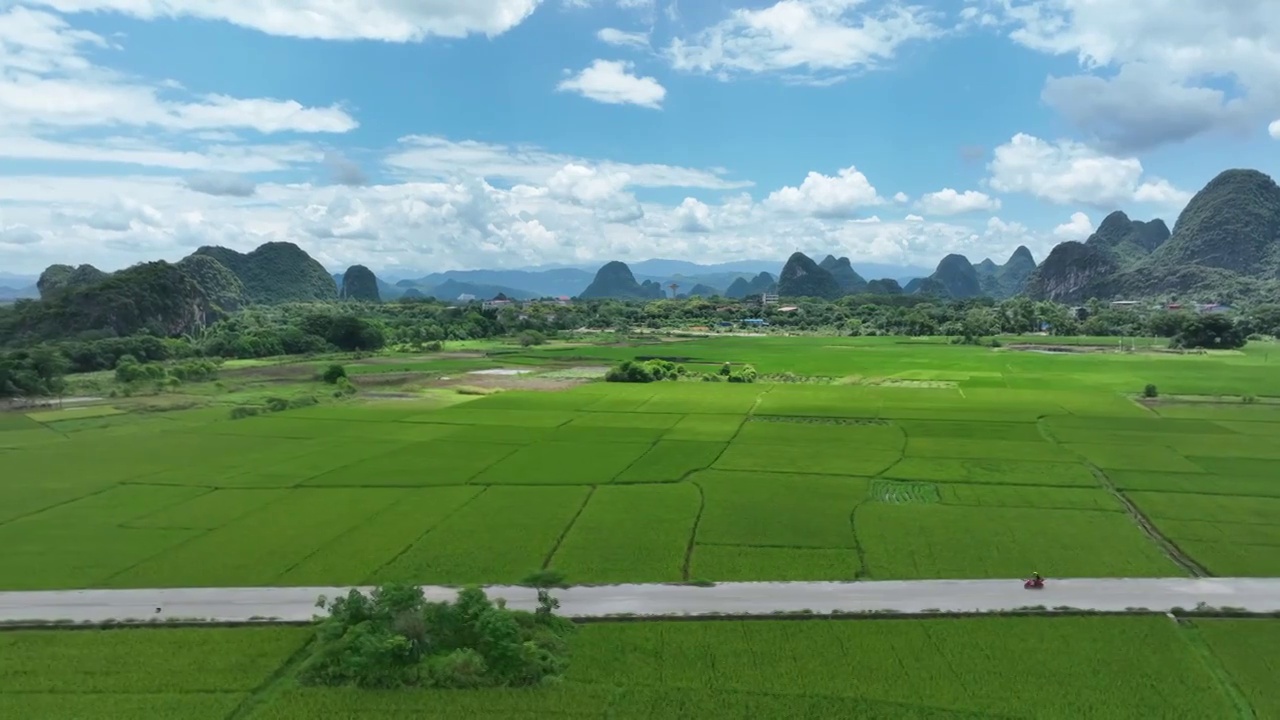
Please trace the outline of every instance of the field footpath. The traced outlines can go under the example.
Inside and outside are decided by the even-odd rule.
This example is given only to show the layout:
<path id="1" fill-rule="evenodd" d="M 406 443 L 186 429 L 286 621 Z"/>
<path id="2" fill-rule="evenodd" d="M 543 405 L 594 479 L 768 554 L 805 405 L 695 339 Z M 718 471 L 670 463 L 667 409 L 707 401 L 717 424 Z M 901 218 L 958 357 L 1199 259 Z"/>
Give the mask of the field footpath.
<path id="1" fill-rule="evenodd" d="M 1168 611 L 1212 608 L 1262 614 L 1280 612 L 1280 578 L 1077 578 L 1048 581 L 1045 590 L 1025 591 L 1020 580 L 933 580 L 845 582 L 723 583 L 712 586 L 668 584 L 630 584 L 572 587 L 553 591 L 563 615 L 580 619 L 632 616 L 761 615 L 810 612 L 817 614 L 862 613 L 912 614 L 1010 612 L 1034 607 L 1097 612 Z M 326 587 L 267 587 L 259 588 L 187 588 L 0 592 L 0 624 L 49 624 L 166 621 L 225 623 L 260 621 L 307 622 L 317 614 L 316 598 L 345 594 L 350 588 Z M 513 609 L 534 609 L 537 591 L 529 587 L 493 586 L 486 589 L 492 598 L 504 598 Z M 457 592 L 453 587 L 428 586 L 423 588 L 429 601 L 451 600 Z"/>

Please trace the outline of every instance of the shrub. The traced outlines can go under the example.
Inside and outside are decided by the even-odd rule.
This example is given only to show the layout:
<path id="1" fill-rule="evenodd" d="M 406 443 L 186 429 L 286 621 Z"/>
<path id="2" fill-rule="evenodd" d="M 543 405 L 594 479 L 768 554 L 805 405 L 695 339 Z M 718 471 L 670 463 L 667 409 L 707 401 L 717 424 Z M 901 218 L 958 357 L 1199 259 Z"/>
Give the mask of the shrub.
<path id="1" fill-rule="evenodd" d="M 347 377 L 344 376 L 339 378 L 335 384 L 336 388 L 333 394 L 335 398 L 340 398 L 356 394 L 357 389 L 350 381 Z"/>
<path id="2" fill-rule="evenodd" d="M 518 339 L 519 343 L 522 347 L 537 346 L 546 344 L 547 340 L 543 334 L 537 331 L 527 331 L 520 334 Z"/>
<path id="3" fill-rule="evenodd" d="M 436 340 L 425 343 L 422 347 L 423 350 L 427 352 L 437 352 L 443 350 L 444 344 L 440 341 Z"/>
<path id="4" fill-rule="evenodd" d="M 328 384 L 337 384 L 340 379 L 345 379 L 348 377 L 344 366 L 337 364 L 332 364 L 323 372 L 322 377 L 323 381 Z"/>
<path id="5" fill-rule="evenodd" d="M 635 361 L 626 361 L 608 371 L 604 377 L 607 382 L 647 383 L 657 381 L 678 379 L 679 375 L 675 364 L 665 360 L 656 359 L 643 362 Z"/>
<path id="6" fill-rule="evenodd" d="M 1147 398 L 1154 398 L 1158 397 L 1158 393 L 1157 386 L 1153 384 L 1147 384 L 1144 388 L 1143 392 L 1143 396 Z"/>
<path id="7" fill-rule="evenodd" d="M 1253 404 L 1257 402 L 1257 397 L 1253 395 L 1246 395 L 1242 397 L 1242 402 L 1246 404 Z"/>
<path id="8" fill-rule="evenodd" d="M 531 587 L 540 588 L 567 587 L 566 579 L 563 574 L 558 571 L 549 569 L 543 569 L 534 572 L 525 577 L 520 584 Z"/>
<path id="9" fill-rule="evenodd" d="M 535 613 L 510 610 L 489 600 L 482 589 L 470 588 L 460 591 L 455 602 L 427 602 L 420 587 L 391 584 L 377 588 L 368 596 L 355 589 L 327 603 L 322 597 L 317 605 L 328 609 L 297 675 L 303 685 L 350 686 L 365 688 L 392 688 L 412 686 L 447 688 L 516 687 L 537 685 L 559 677 L 567 667 L 568 638 L 575 628 L 572 623 L 552 613 L 558 604 L 545 590 L 539 590 L 539 607 Z"/>
<path id="10" fill-rule="evenodd" d="M 313 396 L 304 396 L 290 399 L 287 406 L 291 409 L 294 409 L 313 406 L 318 404 L 319 400 Z"/>
<path id="11" fill-rule="evenodd" d="M 271 397 L 266 400 L 266 407 L 269 412 L 280 412 L 289 409 L 290 405 L 289 401 L 285 398 Z"/>
<path id="12" fill-rule="evenodd" d="M 262 414 L 262 408 L 255 406 L 235 406 L 230 412 L 230 420 L 237 420 L 255 416 Z"/>

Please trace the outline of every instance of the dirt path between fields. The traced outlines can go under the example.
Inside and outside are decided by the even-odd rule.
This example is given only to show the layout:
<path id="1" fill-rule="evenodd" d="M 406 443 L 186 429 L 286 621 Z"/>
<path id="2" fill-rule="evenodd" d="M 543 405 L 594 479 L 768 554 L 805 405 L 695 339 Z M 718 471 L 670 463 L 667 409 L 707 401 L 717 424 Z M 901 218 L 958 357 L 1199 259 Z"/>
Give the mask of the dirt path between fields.
<path id="1" fill-rule="evenodd" d="M 1019 579 L 756 583 L 724 583 L 707 587 L 687 585 L 641 585 L 581 586 L 554 591 L 563 614 L 577 619 L 623 616 L 770 615 L 784 613 L 892 613 L 929 615 L 939 613 L 1006 612 L 1033 607 L 1111 612 L 1192 610 L 1198 608 L 1233 609 L 1253 613 L 1280 613 L 1280 578 L 1112 578 L 1104 579 L 1049 579 L 1044 590 L 1026 591 Z M 349 588 L 294 587 L 290 588 L 206 588 L 0 592 L 0 624 L 99 623 L 109 621 L 190 620 L 208 622 L 241 622 L 269 619 L 301 623 L 313 619 L 317 597 L 344 594 Z M 496 585 L 487 589 L 491 597 L 506 599 L 512 608 L 533 609 L 537 603 L 534 589 Z M 452 600 L 457 590 L 433 586 L 424 588 L 428 600 Z"/>

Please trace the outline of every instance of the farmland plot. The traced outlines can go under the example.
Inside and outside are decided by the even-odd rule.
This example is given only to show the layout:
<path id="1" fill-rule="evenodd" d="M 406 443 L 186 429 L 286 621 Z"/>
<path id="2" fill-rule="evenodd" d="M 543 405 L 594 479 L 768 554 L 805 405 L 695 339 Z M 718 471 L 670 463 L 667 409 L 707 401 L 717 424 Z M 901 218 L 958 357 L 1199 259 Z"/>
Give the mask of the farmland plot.
<path id="1" fill-rule="evenodd" d="M 608 483 L 649 450 L 649 445 L 637 443 L 605 442 L 592 443 L 548 442 L 523 447 L 474 477 L 470 482 L 483 485 L 566 485 L 573 484 L 588 485 Z"/>
<path id="2" fill-rule="evenodd" d="M 682 580 L 684 559 L 701 501 L 697 487 L 689 484 L 654 486 L 630 486 L 600 487 L 593 494 L 550 560 L 550 566 L 572 580 L 589 579 L 594 583 L 649 582 L 668 582 Z"/>
<path id="3" fill-rule="evenodd" d="M 729 445 L 713 467 L 721 470 L 766 471 L 857 476 L 873 476 L 886 470 L 901 458 L 901 450 L 887 447 L 860 447 L 855 445 L 817 446 L 810 444 L 764 444 L 745 441 L 740 437 Z"/>
<path id="4" fill-rule="evenodd" d="M 1133 492 L 1128 495 L 1138 507 L 1151 518 L 1157 528 L 1184 551 L 1215 574 L 1241 576 L 1280 576 L 1280 498 L 1172 493 Z"/>
<path id="5" fill-rule="evenodd" d="M 170 628 L 96 631 L 17 631 L 0 634 L 0 718 L 104 718 L 136 720 L 165 717 L 219 720 L 225 717 L 311 636 L 309 628 L 185 629 Z"/>
<path id="6" fill-rule="evenodd" d="M 465 442 L 453 440 L 440 440 L 409 445 L 335 469 L 312 478 L 304 483 L 309 486 L 429 486 L 465 484 L 485 470 L 518 450 L 518 446 L 493 443 Z"/>
<path id="7" fill-rule="evenodd" d="M 1280 686 L 1275 682 L 1280 675 L 1280 621 L 1272 619 L 1198 619 L 1194 621 L 1195 628 L 1244 694 L 1258 718 L 1280 717 Z"/>
<path id="8" fill-rule="evenodd" d="M 656 443 L 642 456 L 634 462 L 615 478 L 614 483 L 674 482 L 681 480 L 693 472 L 708 468 L 723 452 L 727 445 L 723 443 L 680 441 L 661 441 Z"/>
<path id="9" fill-rule="evenodd" d="M 572 519 L 580 510 L 590 491 L 588 487 L 490 487 L 438 525 L 392 561 L 374 573 L 369 581 L 377 583 L 392 581 L 422 584 L 457 584 L 514 583 L 541 568 Z M 574 581 L 590 583 L 590 577 L 578 577 Z"/>
<path id="10" fill-rule="evenodd" d="M 395 561 L 401 552 L 405 552 L 442 522 L 481 493 L 485 488 L 470 486 L 456 486 L 409 490 L 398 501 L 372 516 L 367 521 L 322 544 L 306 557 L 286 570 L 274 581 L 279 584 L 302 586 L 365 583 L 384 566 Z"/>
<path id="11" fill-rule="evenodd" d="M 357 489 L 292 489 L 285 499 L 212 530 L 146 560 L 123 567 L 107 581 L 110 587 L 236 587 L 268 585 L 325 543 L 362 524 L 383 509 L 401 501 L 406 495 L 406 490 L 361 488 Z"/>
<path id="12" fill-rule="evenodd" d="M 1211 495 L 1215 494 L 1280 498 L 1280 479 L 1273 476 L 1234 475 L 1182 473 L 1165 473 L 1114 470 L 1107 473 L 1117 487 L 1123 490 L 1142 491 L 1155 491 Z"/>
<path id="13" fill-rule="evenodd" d="M 664 433 L 663 440 L 679 440 L 717 442 L 727 442 L 735 437 L 744 422 L 744 418 L 736 415 L 688 415 Z"/>
<path id="14" fill-rule="evenodd" d="M 1126 514 L 1115 512 L 1004 507 L 979 507 L 938 504 L 902 505 L 871 503 L 858 507 L 853 524 L 864 551 L 867 574 L 876 579 L 964 578 L 1017 578 L 1035 569 L 1055 577 L 1155 577 L 1180 575 L 1179 569 L 1144 535 Z"/>
<path id="15" fill-rule="evenodd" d="M 802 547 L 767 547 L 740 545 L 696 544 L 692 555 L 690 579 L 722 581 L 849 581 L 857 579 L 861 568 L 857 552 L 853 549 L 837 549 Z"/>
<path id="16" fill-rule="evenodd" d="M 1200 472 L 1201 468 L 1188 460 L 1170 447 L 1165 445 L 1136 445 L 1104 444 L 1082 445 L 1068 444 L 1064 446 L 1077 453 L 1090 462 L 1106 470 L 1143 470 L 1161 472 L 1180 472 L 1189 473 Z"/>
<path id="17" fill-rule="evenodd" d="M 1079 463 L 1033 462 L 1020 461 L 907 457 L 884 472 L 885 477 L 908 480 L 922 480 L 946 483 L 987 483 L 1017 485 L 1033 485 L 1080 487 L 1098 487 L 1098 481 L 1086 467 Z"/>
<path id="18" fill-rule="evenodd" d="M 696 541 L 701 544 L 823 548 L 853 548 L 855 543 L 850 523 L 850 514 L 857 505 L 866 499 L 868 486 L 866 479 L 745 472 L 726 472 L 714 470 L 696 474 L 690 479 L 703 488 L 705 503 Z"/>

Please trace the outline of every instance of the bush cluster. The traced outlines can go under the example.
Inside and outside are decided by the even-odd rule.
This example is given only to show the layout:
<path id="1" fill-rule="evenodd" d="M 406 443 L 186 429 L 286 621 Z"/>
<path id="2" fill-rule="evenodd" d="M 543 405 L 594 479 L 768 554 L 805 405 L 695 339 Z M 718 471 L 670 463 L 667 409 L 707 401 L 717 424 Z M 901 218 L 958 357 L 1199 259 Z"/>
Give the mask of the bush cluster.
<path id="1" fill-rule="evenodd" d="M 545 590 L 539 590 L 539 608 L 533 613 L 507 609 L 501 601 L 493 603 L 480 588 L 463 589 L 455 602 L 427 602 L 420 587 L 388 583 L 367 595 L 355 590 L 328 603 L 323 597 L 317 604 L 330 612 L 320 625 L 316 640 L 300 669 L 299 679 L 304 685 L 343 686 L 386 689 L 412 686 L 443 688 L 529 687 L 559 678 L 567 667 L 568 639 L 574 629 L 572 622 L 553 614 L 559 603 Z"/>
<path id="2" fill-rule="evenodd" d="M 217 362 L 207 359 L 192 359 L 172 364 L 167 366 L 157 362 L 141 362 L 133 356 L 126 354 L 117 359 L 115 367 L 115 377 L 118 382 L 125 384 L 133 384 L 148 381 L 173 385 L 183 382 L 195 382 L 211 380 L 217 377 L 219 366 Z"/>
<path id="3" fill-rule="evenodd" d="M 709 382 L 754 383 L 758 378 L 758 373 L 752 365 L 746 364 L 735 370 L 731 363 L 724 363 L 716 373 L 707 373 L 702 375 L 702 381 Z"/>
<path id="4" fill-rule="evenodd" d="M 667 380 L 677 380 L 687 374 L 683 365 L 678 365 L 667 360 L 653 359 L 646 361 L 625 361 L 607 372 L 604 379 L 608 382 L 645 383 Z"/>

